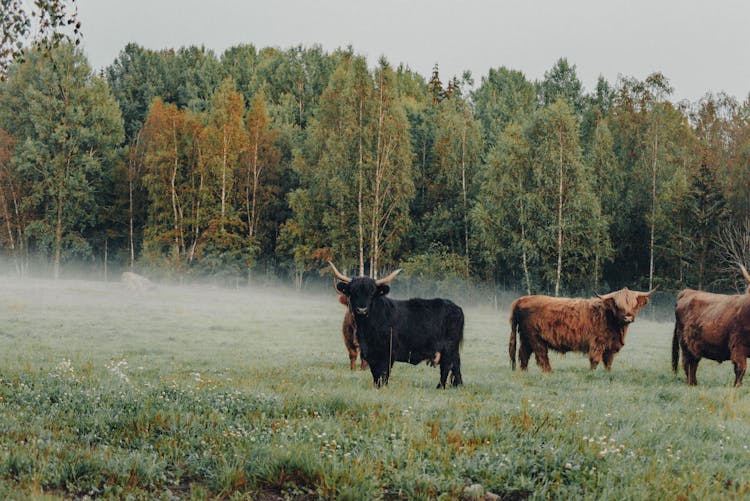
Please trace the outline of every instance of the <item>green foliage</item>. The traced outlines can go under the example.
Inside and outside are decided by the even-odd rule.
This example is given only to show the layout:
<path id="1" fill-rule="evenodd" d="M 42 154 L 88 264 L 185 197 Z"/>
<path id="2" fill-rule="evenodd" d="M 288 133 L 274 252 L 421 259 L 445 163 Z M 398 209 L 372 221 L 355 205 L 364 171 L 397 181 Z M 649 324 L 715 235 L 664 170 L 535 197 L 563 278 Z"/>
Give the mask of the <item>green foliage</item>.
<path id="1" fill-rule="evenodd" d="M 479 200 L 473 215 L 479 234 L 483 255 L 489 264 L 517 277 L 528 291 L 537 289 L 559 294 L 561 281 L 570 292 L 593 287 L 597 278 L 583 271 L 591 269 L 597 258 L 606 258 L 609 251 L 606 220 L 602 214 L 590 171 L 582 161 L 575 118 L 567 104 L 559 100 L 554 105 L 538 110 L 525 127 L 511 123 L 496 141 L 497 145 L 489 154 L 483 177 Z"/>
<path id="2" fill-rule="evenodd" d="M 476 237 L 478 241 L 484 269 L 492 271 L 487 278 L 497 279 L 503 276 L 511 276 L 528 290 L 532 289 L 531 278 L 528 272 L 529 266 L 537 262 L 536 246 L 530 244 L 527 235 L 529 231 L 529 210 L 530 198 L 533 194 L 533 181 L 530 165 L 530 145 L 522 126 L 512 121 L 495 141 L 496 145 L 490 150 L 482 173 L 480 193 L 472 214 L 473 223 L 477 230 Z"/>
<path id="3" fill-rule="evenodd" d="M 69 43 L 79 45 L 81 37 L 81 24 L 77 17 L 77 11 L 74 7 L 75 0 L 68 1 L 46 0 L 36 0 L 32 7 L 22 0 L 3 0 L 0 5 L 0 80 L 4 78 L 12 62 L 24 60 L 24 50 L 28 42 L 32 41 L 47 54 L 62 43 Z"/>
<path id="4" fill-rule="evenodd" d="M 108 174 L 118 156 L 118 148 L 123 139 L 123 124 L 117 105 L 104 82 L 93 76 L 84 56 L 70 45 L 61 45 L 45 55 L 40 51 L 31 52 L 24 63 L 14 66 L 0 91 L 0 123 L 24 140 L 19 142 L 11 165 L 17 177 L 30 191 L 14 195 L 29 215 L 23 227 L 31 227 L 23 238 L 31 239 L 24 247 L 52 256 L 56 277 L 62 262 L 88 249 L 91 244 L 79 245 L 80 241 L 91 237 L 90 232 L 106 215 L 104 208 L 111 193 Z"/>
<path id="5" fill-rule="evenodd" d="M 293 276 L 298 284 L 330 258 L 357 274 L 376 274 L 416 256 L 428 255 L 437 243 L 465 260 L 464 275 L 529 291 L 578 291 L 658 283 L 668 289 L 689 286 L 721 287 L 728 283 L 714 229 L 720 226 L 741 228 L 748 209 L 749 104 L 724 95 L 709 96 L 694 105 L 670 103 L 671 83 L 659 72 L 640 80 L 623 76 L 613 85 L 601 77 L 591 92 L 583 90 L 574 65 L 561 57 L 539 82 L 530 82 L 522 73 L 506 68 L 491 69 L 472 93 L 472 75 L 441 77 L 437 63 L 429 81 L 402 64 L 395 68 L 382 58 L 373 68 L 350 47 L 327 53 L 320 46 L 281 48 L 231 47 L 219 56 L 197 46 L 155 51 L 129 43 L 100 79 L 92 76 L 81 55 L 70 48 L 32 52 L 27 63 L 15 59 L 0 90 L 0 247 L 18 274 L 56 270 L 76 257 L 97 269 L 139 265 L 171 275 L 223 273 L 237 280 L 257 272 Z M 76 159 L 61 192 L 58 174 L 67 157 Z M 563 155 L 555 147 L 554 133 L 564 130 Z M 65 107 L 66 97 L 85 104 Z"/>
<path id="6" fill-rule="evenodd" d="M 395 71 L 384 61 L 371 75 L 363 57 L 345 58 L 334 72 L 321 100 L 318 115 L 311 125 L 308 144 L 296 163 L 304 186 L 288 198 L 295 216 L 285 226 L 284 245 L 298 255 L 303 248 L 307 258 L 295 259 L 301 271 L 324 263 L 333 256 L 345 268 L 360 256 L 360 273 L 364 273 L 365 258 L 369 261 L 369 268 L 374 271 L 385 262 L 391 262 L 409 224 L 408 205 L 413 196 L 414 182 L 411 167 L 412 156 L 405 102 L 398 90 Z"/>
<path id="7" fill-rule="evenodd" d="M 427 251 L 421 254 L 415 255 L 404 261 L 401 266 L 404 271 L 404 278 L 411 280 L 411 284 L 421 290 L 428 284 L 435 284 L 438 291 L 447 292 L 454 285 L 466 279 L 466 258 L 460 254 L 449 251 L 447 247 L 439 243 L 433 243 Z"/>
<path id="8" fill-rule="evenodd" d="M 528 81 L 522 72 L 502 67 L 498 69 L 491 68 L 487 76 L 482 78 L 481 86 L 472 94 L 478 120 L 482 123 L 484 134 L 484 143 L 487 150 L 491 148 L 508 123 L 512 121 L 520 121 L 534 111 L 536 107 L 536 98 L 534 85 Z"/>
<path id="9" fill-rule="evenodd" d="M 583 88 L 581 83 L 576 74 L 576 66 L 569 64 L 566 58 L 560 58 L 549 71 L 545 72 L 544 79 L 539 85 L 539 100 L 545 106 L 551 105 L 558 100 L 565 101 L 578 116 L 583 112 L 584 104 Z"/>

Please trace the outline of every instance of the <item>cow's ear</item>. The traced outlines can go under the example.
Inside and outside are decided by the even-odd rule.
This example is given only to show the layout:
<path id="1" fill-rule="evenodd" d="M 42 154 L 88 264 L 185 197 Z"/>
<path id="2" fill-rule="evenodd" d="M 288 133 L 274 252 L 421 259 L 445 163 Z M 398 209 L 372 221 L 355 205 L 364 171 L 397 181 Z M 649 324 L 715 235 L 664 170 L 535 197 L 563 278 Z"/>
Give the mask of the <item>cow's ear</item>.
<path id="1" fill-rule="evenodd" d="M 649 297 L 645 295 L 638 295 L 637 300 L 638 309 L 639 308 L 641 308 L 646 305 L 649 301 Z"/>
<path id="2" fill-rule="evenodd" d="M 390 290 L 390 286 L 388 285 L 379 285 L 377 289 L 377 294 L 382 296 L 387 295 Z"/>
<path id="3" fill-rule="evenodd" d="M 340 281 L 336 283 L 336 289 L 341 293 L 347 296 L 349 296 L 349 283 Z"/>
<path id="4" fill-rule="evenodd" d="M 602 301 L 605 307 L 609 310 L 616 313 L 616 304 L 614 298 L 610 297 L 608 298 L 602 299 Z"/>

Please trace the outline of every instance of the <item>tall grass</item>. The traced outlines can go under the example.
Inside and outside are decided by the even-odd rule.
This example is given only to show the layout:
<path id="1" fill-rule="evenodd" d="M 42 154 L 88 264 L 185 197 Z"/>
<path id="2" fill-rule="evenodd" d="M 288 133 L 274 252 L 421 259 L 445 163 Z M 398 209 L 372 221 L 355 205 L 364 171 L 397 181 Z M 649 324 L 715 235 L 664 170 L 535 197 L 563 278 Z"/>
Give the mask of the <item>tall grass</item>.
<path id="1" fill-rule="evenodd" d="M 704 361 L 698 369 L 699 387 L 687 388 L 683 376 L 670 373 L 671 324 L 637 319 L 611 372 L 589 370 L 585 355 L 551 356 L 552 374 L 542 374 L 533 362 L 527 374 L 509 370 L 507 312 L 477 306 L 466 308 L 467 321 L 462 361 L 465 387 L 436 391 L 437 369 L 397 363 L 389 386 L 376 391 L 368 372 L 350 371 L 340 332 L 343 309 L 332 293 L 318 296 L 271 288 L 232 291 L 207 287 L 165 288 L 134 293 L 114 284 L 87 282 L 0 282 L 0 498 L 54 499 L 59 497 L 180 498 L 469 499 L 490 491 L 506 499 L 661 499 L 724 499 L 750 496 L 750 399 L 747 387 L 732 389 L 732 367 Z"/>

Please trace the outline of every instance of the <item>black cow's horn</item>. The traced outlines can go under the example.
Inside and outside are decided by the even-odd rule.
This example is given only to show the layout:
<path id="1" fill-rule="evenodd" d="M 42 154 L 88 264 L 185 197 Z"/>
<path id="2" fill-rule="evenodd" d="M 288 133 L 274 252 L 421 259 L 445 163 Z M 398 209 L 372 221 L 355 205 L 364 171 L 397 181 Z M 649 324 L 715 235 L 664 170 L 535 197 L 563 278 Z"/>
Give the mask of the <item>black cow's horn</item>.
<path id="1" fill-rule="evenodd" d="M 740 264 L 739 266 L 743 276 L 748 283 L 749 285 L 750 283 L 750 275 L 747 270 L 744 266 Z"/>
<path id="2" fill-rule="evenodd" d="M 337 269 L 331 261 L 328 262 L 333 272 L 335 277 L 340 281 L 348 283 L 352 281 L 352 279 L 351 278 L 344 275 L 340 272 Z"/>
<path id="3" fill-rule="evenodd" d="M 402 269 L 398 269 L 393 272 L 387 276 L 381 279 L 376 280 L 376 285 L 383 285 L 388 284 L 395 279 L 398 274 L 402 271 Z"/>

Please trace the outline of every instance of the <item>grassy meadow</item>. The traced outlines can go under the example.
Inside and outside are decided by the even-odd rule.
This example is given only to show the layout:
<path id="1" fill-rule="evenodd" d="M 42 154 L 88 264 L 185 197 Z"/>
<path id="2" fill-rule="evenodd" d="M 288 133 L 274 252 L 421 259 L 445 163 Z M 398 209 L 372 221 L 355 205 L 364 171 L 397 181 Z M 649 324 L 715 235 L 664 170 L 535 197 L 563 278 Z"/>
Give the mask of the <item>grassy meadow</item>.
<path id="1" fill-rule="evenodd" d="M 202 286 L 133 291 L 118 283 L 31 280 L 22 282 L 0 278 L 0 499 L 114 498 L 149 499 L 479 499 L 491 493 L 505 499 L 726 499 L 750 497 L 750 386 L 733 389 L 732 365 L 703 361 L 698 370 L 699 387 L 687 388 L 683 374 L 673 375 L 670 363 L 672 323 L 650 321 L 645 310 L 632 327 L 611 372 L 590 370 L 584 354 L 551 355 L 552 374 L 542 374 L 532 359 L 528 373 L 511 372 L 508 356 L 508 314 L 487 306 L 465 306 L 466 326 L 462 360 L 465 387 L 437 391 L 438 369 L 396 363 L 389 387 L 375 390 L 369 372 L 350 371 L 340 331 L 344 311 L 333 291 L 316 293 L 270 288 L 230 290 Z"/>

